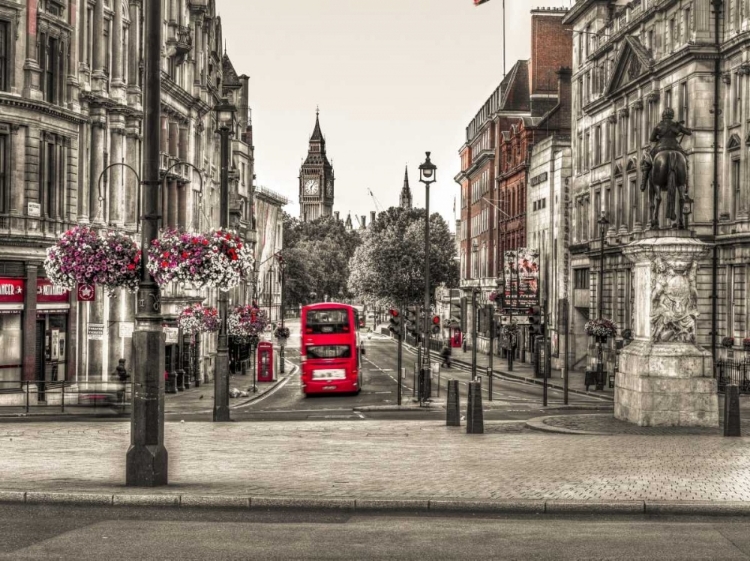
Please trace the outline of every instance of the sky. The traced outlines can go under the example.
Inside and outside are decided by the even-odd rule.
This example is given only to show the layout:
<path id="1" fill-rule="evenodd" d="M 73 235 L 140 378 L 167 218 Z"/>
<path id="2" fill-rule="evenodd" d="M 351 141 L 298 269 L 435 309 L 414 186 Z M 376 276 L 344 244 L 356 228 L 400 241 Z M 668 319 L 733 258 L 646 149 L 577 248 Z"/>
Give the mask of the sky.
<path id="1" fill-rule="evenodd" d="M 349 213 L 360 216 L 398 204 L 406 164 L 415 206 L 424 208 L 425 188 L 418 180 L 418 165 L 425 160 L 425 151 L 431 151 L 431 160 L 437 167 L 437 182 L 430 187 L 430 211 L 440 212 L 454 230 L 454 198 L 460 214 L 459 188 L 453 178 L 461 171 L 458 151 L 465 141 L 465 128 L 503 78 L 502 0 L 491 0 L 476 8 L 471 0 L 216 0 L 229 55 L 238 73 L 249 75 L 254 138 L 256 183 L 288 196 L 290 203 L 284 210 L 298 217 L 298 175 L 314 127 L 316 106 L 320 108 L 320 124 L 336 176 L 334 208 L 343 218 Z M 506 0 L 508 70 L 519 59 L 528 59 L 530 51 L 530 9 L 538 7 L 570 7 L 570 0 Z"/>

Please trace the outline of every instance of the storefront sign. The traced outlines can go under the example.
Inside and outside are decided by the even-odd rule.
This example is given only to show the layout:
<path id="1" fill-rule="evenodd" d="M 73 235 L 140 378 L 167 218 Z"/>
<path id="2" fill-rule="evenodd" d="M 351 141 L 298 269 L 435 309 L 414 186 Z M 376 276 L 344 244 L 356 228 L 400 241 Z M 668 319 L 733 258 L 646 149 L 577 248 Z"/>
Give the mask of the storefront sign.
<path id="1" fill-rule="evenodd" d="M 89 323 L 88 326 L 88 331 L 87 336 L 89 340 L 96 340 L 101 341 L 104 337 L 104 324 L 99 324 Z"/>
<path id="2" fill-rule="evenodd" d="M 24 303 L 24 297 L 25 279 L 13 278 L 0 278 L 0 303 Z"/>
<path id="3" fill-rule="evenodd" d="M 94 301 L 96 297 L 96 292 L 95 285 L 91 285 L 79 284 L 77 287 L 77 302 L 87 302 Z"/>
<path id="4" fill-rule="evenodd" d="M 165 344 L 169 345 L 178 343 L 178 337 L 179 329 L 172 327 L 164 327 L 163 329 L 166 336 Z"/>
<path id="5" fill-rule="evenodd" d="M 134 322 L 128 322 L 124 321 L 119 323 L 119 338 L 132 338 L 134 330 Z"/>
<path id="6" fill-rule="evenodd" d="M 70 292 L 68 290 L 58 286 L 53 285 L 51 281 L 47 279 L 37 279 L 37 303 L 69 303 Z"/>

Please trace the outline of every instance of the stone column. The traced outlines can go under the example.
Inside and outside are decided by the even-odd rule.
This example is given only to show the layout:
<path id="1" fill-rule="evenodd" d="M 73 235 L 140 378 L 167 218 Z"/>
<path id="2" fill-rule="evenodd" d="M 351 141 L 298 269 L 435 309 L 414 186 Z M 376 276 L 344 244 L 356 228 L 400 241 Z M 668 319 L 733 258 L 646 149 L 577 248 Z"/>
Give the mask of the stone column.
<path id="1" fill-rule="evenodd" d="M 74 33 L 70 40 L 69 53 L 69 60 L 66 64 L 68 70 L 66 79 L 67 91 L 67 105 L 70 110 L 76 112 L 80 111 L 79 96 L 78 67 L 79 56 L 78 51 L 79 44 L 78 39 Z M 69 24 L 73 29 L 77 29 L 78 23 L 76 20 L 79 0 L 70 0 L 68 11 Z M 78 32 L 82 33 L 79 27 Z M 86 0 L 81 0 L 84 4 Z"/>
<path id="2" fill-rule="evenodd" d="M 106 147 L 105 139 L 106 125 L 106 119 L 104 110 L 100 108 L 92 109 L 92 114 L 90 119 L 91 141 L 90 168 L 89 181 L 90 191 L 89 195 L 90 207 L 90 223 L 106 224 L 105 207 L 104 209 L 106 195 L 104 179 L 99 183 L 100 176 L 104 168 L 104 155 Z"/>
<path id="3" fill-rule="evenodd" d="M 195 45 L 194 55 L 195 61 L 194 84 L 203 84 L 203 60 L 204 56 L 203 47 L 203 17 L 198 17 L 195 21 L 194 39 Z"/>
<path id="4" fill-rule="evenodd" d="M 22 232 L 24 227 L 23 215 L 25 215 L 25 183 L 26 153 L 25 149 L 26 141 L 27 127 L 21 127 L 17 125 L 11 125 L 11 144 L 12 150 L 11 171 L 11 193 L 10 208 L 11 222 L 10 226 L 12 231 Z"/>
<path id="5" fill-rule="evenodd" d="M 111 84 L 114 96 L 120 99 L 124 94 L 124 90 L 125 84 L 124 80 L 123 57 L 123 19 L 122 0 L 112 0 L 114 13 L 111 28 L 112 29 L 111 36 L 112 46 L 111 44 L 112 69 Z"/>
<path id="6" fill-rule="evenodd" d="M 24 382 L 37 379 L 36 370 L 36 346 L 37 294 L 36 289 L 38 274 L 38 268 L 39 264 L 35 262 L 26 262 L 26 288 L 24 300 L 23 325 L 23 346 L 22 373 Z"/>
<path id="7" fill-rule="evenodd" d="M 88 352 L 87 365 L 88 369 L 87 378 L 90 381 L 99 381 L 103 379 L 104 355 L 104 341 L 87 339 L 87 354 Z M 105 320 L 104 300 L 105 298 L 103 287 L 96 287 L 96 297 L 95 301 L 86 303 L 88 315 L 87 327 L 93 324 L 104 325 L 104 337 L 107 337 L 107 326 Z"/>
<path id="8" fill-rule="evenodd" d="M 104 10 L 104 0 L 96 0 L 93 13 L 93 26 L 92 67 L 92 90 L 101 95 L 107 95 L 105 65 Z"/>
<path id="9" fill-rule="evenodd" d="M 80 12 L 80 16 L 78 22 L 79 56 L 77 60 L 77 67 L 79 71 L 86 73 L 90 71 L 88 64 L 86 61 L 88 52 L 88 36 L 87 32 L 88 18 L 88 0 L 79 0 L 78 4 Z"/>
<path id="10" fill-rule="evenodd" d="M 38 0 L 27 0 L 26 21 L 26 56 L 24 64 L 24 79 L 23 96 L 32 99 L 41 100 L 43 96 L 40 86 L 41 70 L 38 63 L 37 26 Z"/>
<path id="11" fill-rule="evenodd" d="M 125 196 L 125 189 L 123 184 L 123 180 L 125 176 L 132 173 L 123 166 L 115 166 L 110 168 L 109 173 L 110 178 L 109 191 L 109 218 L 108 222 L 113 225 L 122 226 L 124 222 Z M 123 152 L 125 131 L 124 120 L 122 115 L 112 115 L 111 140 L 111 153 L 110 164 L 120 163 L 124 163 L 124 156 Z"/>
<path id="12" fill-rule="evenodd" d="M 693 237 L 691 232 L 676 230 L 651 230 L 648 237 L 624 247 L 624 253 L 634 264 L 634 341 L 622 350 L 620 356 L 620 370 L 616 376 L 614 417 L 642 426 L 718 426 L 718 403 L 716 382 L 713 378 L 713 366 L 711 353 L 696 345 L 696 319 L 698 315 L 697 275 L 700 259 L 708 253 L 711 246 Z"/>
<path id="13" fill-rule="evenodd" d="M 141 0 L 130 0 L 129 6 L 130 24 L 128 35 L 128 84 L 127 88 L 128 96 L 128 104 L 139 108 L 141 104 L 140 72 L 141 67 Z"/>
<path id="14" fill-rule="evenodd" d="M 177 181 L 173 179 L 167 179 L 168 201 L 166 216 L 166 222 L 169 227 L 176 227 L 178 224 L 178 188 Z"/>
<path id="15" fill-rule="evenodd" d="M 126 176 L 124 195 L 124 222 L 126 229 L 131 230 L 136 229 L 138 217 L 139 199 L 140 190 L 137 176 L 130 170 L 125 170 Z M 136 119 L 128 119 L 126 129 L 126 163 L 137 171 L 140 170 L 139 162 L 140 148 L 140 122 Z"/>
<path id="16" fill-rule="evenodd" d="M 88 180 L 90 171 L 91 145 L 90 141 L 91 135 L 91 126 L 90 121 L 85 121 L 80 128 L 80 134 L 78 140 L 79 173 L 78 184 L 79 188 L 78 195 L 78 222 L 82 224 L 88 224 L 90 220 L 89 209 L 91 185 Z"/>
<path id="17" fill-rule="evenodd" d="M 106 325 L 105 335 L 108 339 L 108 373 L 113 371 L 117 364 L 120 358 L 125 358 L 122 354 L 122 340 L 120 337 L 120 321 L 123 319 L 122 308 L 129 293 L 124 289 L 117 289 L 113 296 L 109 297 L 109 302 Z"/>

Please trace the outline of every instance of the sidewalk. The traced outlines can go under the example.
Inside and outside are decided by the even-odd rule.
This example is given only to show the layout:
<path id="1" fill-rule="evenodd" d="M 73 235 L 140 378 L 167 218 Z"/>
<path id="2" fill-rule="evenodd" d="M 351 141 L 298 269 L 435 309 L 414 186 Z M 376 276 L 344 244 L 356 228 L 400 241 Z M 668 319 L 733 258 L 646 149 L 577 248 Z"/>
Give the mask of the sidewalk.
<path id="1" fill-rule="evenodd" d="M 393 501 L 394 505 L 412 499 L 426 505 L 453 503 L 466 506 L 526 509 L 530 503 L 543 512 L 566 503 L 605 512 L 644 512 L 651 508 L 684 508 L 686 503 L 694 509 L 740 508 L 750 514 L 750 438 L 674 434 L 658 436 L 616 435 L 566 435 L 527 430 L 523 421 L 486 422 L 484 435 L 467 435 L 465 427 L 446 427 L 443 421 L 327 421 L 243 423 L 166 423 L 165 442 L 169 456 L 169 486 L 151 489 L 125 487 L 125 455 L 130 443 L 130 426 L 128 422 L 0 425 L 0 473 L 4 473 L 0 501 L 52 502 L 66 499 L 44 492 L 97 493 L 97 497 L 67 499 L 71 500 L 126 504 L 186 505 L 206 496 L 243 506 L 348 505 L 367 500 Z"/>

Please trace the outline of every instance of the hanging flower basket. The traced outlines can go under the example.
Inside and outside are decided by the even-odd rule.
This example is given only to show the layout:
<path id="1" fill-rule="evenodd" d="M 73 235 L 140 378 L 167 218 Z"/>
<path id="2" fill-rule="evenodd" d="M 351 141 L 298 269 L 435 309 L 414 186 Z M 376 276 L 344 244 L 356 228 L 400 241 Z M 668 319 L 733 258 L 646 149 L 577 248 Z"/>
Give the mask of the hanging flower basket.
<path id="1" fill-rule="evenodd" d="M 488 298 L 490 302 L 496 302 L 499 297 L 499 293 L 498 292 L 493 290 L 489 295 Z"/>
<path id="2" fill-rule="evenodd" d="M 212 307 L 205 307 L 200 303 L 196 303 L 183 309 L 178 316 L 177 323 L 178 327 L 186 334 L 193 334 L 203 332 L 214 332 L 219 330 L 220 326 L 218 311 Z"/>
<path id="3" fill-rule="evenodd" d="M 250 249 L 234 232 L 219 229 L 208 234 L 183 233 L 171 228 L 163 232 L 159 238 L 153 241 L 149 253 L 148 269 L 158 284 L 163 285 L 173 281 L 191 286 L 195 288 L 214 287 L 222 291 L 227 291 L 236 286 L 251 272 L 253 261 Z"/>
<path id="4" fill-rule="evenodd" d="M 604 340 L 610 337 L 614 337 L 617 333 L 617 329 L 616 324 L 611 320 L 602 318 L 590 320 L 585 324 L 585 331 L 587 335 L 596 337 L 599 340 Z"/>
<path id="5" fill-rule="evenodd" d="M 721 345 L 726 348 L 731 348 L 733 347 L 735 342 L 734 337 L 724 337 L 721 342 Z"/>
<path id="6" fill-rule="evenodd" d="M 83 226 L 76 226 L 62 234 L 56 243 L 48 249 L 44 265 L 48 277 L 53 284 L 71 291 L 75 289 L 77 284 L 98 285 L 103 286 L 110 295 L 118 288 L 125 288 L 132 292 L 137 290 L 139 281 L 141 253 L 135 241 L 128 235 L 112 231 L 100 235 L 93 229 Z"/>
<path id="7" fill-rule="evenodd" d="M 256 307 L 247 304 L 246 306 L 236 307 L 229 315 L 227 319 L 227 326 L 228 334 L 234 336 L 257 336 L 264 331 L 268 323 L 266 312 Z"/>
<path id="8" fill-rule="evenodd" d="M 284 340 L 284 341 L 289 338 L 290 334 L 290 332 L 289 328 L 285 327 L 277 327 L 274 333 L 274 337 L 280 340 Z"/>
<path id="9" fill-rule="evenodd" d="M 506 338 L 510 336 L 517 335 L 518 331 L 518 327 L 516 323 L 511 323 L 502 326 L 501 331 L 501 335 Z"/>

